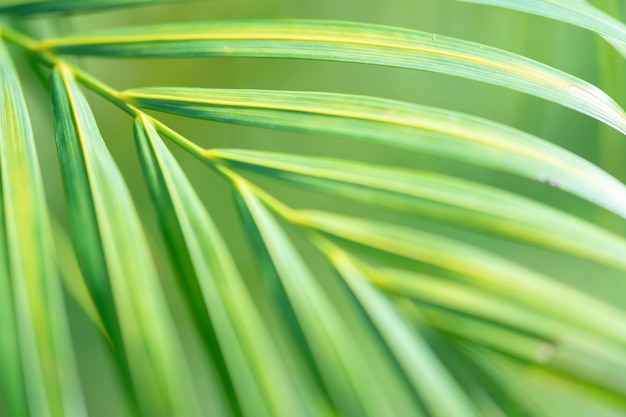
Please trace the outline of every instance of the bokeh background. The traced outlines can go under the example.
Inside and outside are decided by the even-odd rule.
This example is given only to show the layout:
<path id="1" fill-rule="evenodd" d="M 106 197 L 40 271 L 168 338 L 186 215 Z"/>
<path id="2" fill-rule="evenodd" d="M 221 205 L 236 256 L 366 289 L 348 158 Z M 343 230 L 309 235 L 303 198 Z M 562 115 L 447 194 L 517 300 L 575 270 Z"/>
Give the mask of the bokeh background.
<path id="1" fill-rule="evenodd" d="M 576 112 L 520 93 L 472 81 L 439 74 L 352 64 L 264 59 L 125 59 L 81 58 L 74 61 L 117 89 L 150 86 L 174 86 L 327 91 L 380 96 L 460 111 L 501 122 L 534 134 L 599 164 L 622 181 L 626 179 L 626 149 L 623 136 Z M 30 31 L 41 37 L 101 28 L 164 22 L 248 18 L 313 18 L 358 21 L 399 26 L 473 41 L 519 53 L 558 68 L 604 88 L 624 107 L 626 94 L 622 80 L 626 80 L 623 60 L 599 37 L 587 31 L 542 18 L 506 10 L 444 0 L 217 0 L 196 1 L 56 18 L 37 18 L 26 22 Z M 623 235 L 624 222 L 605 211 L 551 187 L 464 164 L 343 139 L 236 126 L 162 115 L 161 119 L 204 147 L 253 148 L 314 155 L 325 155 L 447 173 L 498 186 L 550 204 Z M 151 239 L 165 286 L 189 355 L 195 359 L 198 384 L 204 384 L 201 350 L 176 290 L 136 155 L 130 117 L 96 96 L 89 95 L 104 137 L 125 176 Z M 586 291 L 622 308 L 626 308 L 626 281 L 624 275 L 578 259 L 411 218 L 402 218 L 418 227 L 442 233 L 486 248 Z M 81 309 L 70 300 L 70 316 L 83 381 L 93 417 L 124 416 L 127 412 L 104 340 Z M 226 182 L 196 160 L 173 148 L 224 234 L 244 275 L 254 280 L 256 266 Z M 50 100 L 45 84 L 24 63 L 23 80 L 27 90 L 50 206 L 62 223 L 67 223 L 63 190 L 59 174 L 51 120 Z M 548 389 L 532 375 L 519 375 L 519 381 L 546 406 L 548 416 L 626 416 L 626 412 L 590 404 L 575 392 Z M 295 207 L 327 207 L 364 216 L 395 217 L 323 195 L 314 195 L 258 178 L 252 178 Z M 595 4 L 616 15 L 626 16 L 626 4 L 618 0 L 602 0 Z"/>

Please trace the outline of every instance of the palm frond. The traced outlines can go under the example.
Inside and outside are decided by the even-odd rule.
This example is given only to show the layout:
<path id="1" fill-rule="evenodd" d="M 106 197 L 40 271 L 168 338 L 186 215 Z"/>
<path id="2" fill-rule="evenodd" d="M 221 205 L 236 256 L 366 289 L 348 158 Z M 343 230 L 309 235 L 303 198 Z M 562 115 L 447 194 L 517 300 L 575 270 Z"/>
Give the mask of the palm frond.
<path id="1" fill-rule="evenodd" d="M 403 415 L 408 409 L 421 416 L 420 408 L 414 395 L 403 382 L 403 378 L 393 361 L 383 349 L 370 324 L 357 315 L 350 325 L 347 318 L 356 315 L 355 306 L 341 291 L 328 292 L 330 276 L 325 278 L 325 287 L 305 263 L 283 229 L 246 182 L 235 178 L 238 200 L 247 225 L 253 232 L 258 233 L 259 256 L 268 256 L 263 262 L 268 266 L 266 280 L 272 279 L 284 295 L 285 314 L 293 314 L 298 327 L 311 351 L 312 360 L 340 413 L 347 416 Z M 432 357 L 426 356 L 421 350 L 412 353 L 421 356 L 420 362 L 425 361 L 440 371 L 436 387 L 440 405 L 445 404 L 436 415 L 451 416 L 451 411 L 460 412 L 463 417 L 476 415 L 453 381 L 445 375 L 446 371 L 432 362 Z M 356 336 L 363 331 L 363 337 Z"/>
<path id="2" fill-rule="evenodd" d="M 78 261 L 72 240 L 64 226 L 60 224 L 59 220 L 52 217 L 51 222 L 57 258 L 57 268 L 63 281 L 63 285 L 69 296 L 76 301 L 106 339 L 110 343 L 110 337 L 105 327 L 98 309 L 95 304 L 87 286 L 85 278 Z"/>
<path id="3" fill-rule="evenodd" d="M 539 415 L 527 403 L 527 399 L 521 394 L 500 389 L 496 377 L 477 366 L 468 355 L 451 346 L 451 342 L 440 335 L 431 327 L 409 319 L 413 316 L 418 316 L 425 322 L 425 314 L 414 304 L 394 298 L 408 295 L 406 291 L 391 291 L 374 278 L 369 267 L 327 240 L 316 237 L 318 246 L 325 254 L 358 298 L 362 300 L 363 306 L 368 310 L 372 319 L 403 367 L 407 375 L 418 391 L 426 391 L 424 399 L 432 408 L 439 409 L 444 404 L 451 406 L 446 402 L 441 402 L 436 388 L 431 390 L 431 386 L 437 384 L 441 377 L 447 375 L 431 365 L 437 366 L 440 359 L 473 401 L 479 411 L 488 415 L 529 416 Z M 425 363 L 420 361 L 412 354 L 416 351 L 421 351 L 426 358 L 436 354 L 438 359 L 431 359 Z M 410 283 L 421 282 L 425 277 L 419 276 Z M 387 297 L 378 291 L 375 285 L 387 292 Z M 409 310 L 412 314 L 404 315 Z M 434 305 L 442 305 L 434 301 Z M 467 407 L 467 403 L 460 406 Z"/>
<path id="4" fill-rule="evenodd" d="M 88 285 L 102 316 L 120 359 L 123 371 L 129 373 L 140 409 L 148 415 L 200 415 L 199 407 L 187 365 L 183 360 L 175 330 L 159 285 L 156 271 L 136 212 L 125 184 L 101 137 L 90 109 L 70 71 L 62 66 L 53 70 L 51 81 L 55 115 L 57 122 L 56 136 L 75 239 L 78 243 L 81 264 Z"/>
<path id="5" fill-rule="evenodd" d="M 583 317 L 568 302 L 577 299 L 577 306 L 597 303 L 583 294 L 564 288 L 554 300 L 542 298 L 558 292 L 544 289 L 558 284 L 518 266 L 452 241 L 387 224 L 330 215 L 326 213 L 308 213 L 296 212 L 293 216 L 295 222 L 334 238 L 371 248 L 386 254 L 404 257 L 432 265 L 454 273 L 453 278 L 465 282 L 461 284 L 396 269 L 361 267 L 362 273 L 384 290 L 396 296 L 415 299 L 435 309 L 427 314 L 428 322 L 438 328 L 473 341 L 558 371 L 584 383 L 596 385 L 618 397 L 624 395 L 622 377 L 626 364 L 623 360 L 624 343 L 623 332 L 614 328 L 607 333 L 603 325 Z M 616 310 L 612 312 L 615 322 L 623 321 L 623 313 Z M 603 311 L 602 316 L 608 317 L 607 306 L 597 305 Z M 567 293 L 567 303 L 559 298 Z M 383 257 L 385 263 L 394 261 L 387 257 Z M 492 259 L 479 261 L 484 255 Z M 581 365 L 574 368 L 573 363 Z"/>
<path id="6" fill-rule="evenodd" d="M 334 236 L 338 238 L 396 256 L 404 257 L 440 268 L 470 279 L 473 283 L 493 289 L 497 289 L 508 296 L 551 313 L 579 327 L 587 329 L 621 343 L 626 342 L 624 313 L 557 282 L 495 255 L 466 244 L 432 234 L 405 227 L 364 219 L 353 218 L 319 211 L 301 210 L 289 213 L 289 218 L 293 223 Z M 579 314 L 579 309 L 584 309 L 585 315 Z"/>
<path id="7" fill-rule="evenodd" d="M 221 380 L 236 390 L 236 397 L 231 400 L 235 408 L 239 407 L 249 416 L 291 416 L 324 415 L 320 410 L 316 411 L 320 402 L 315 397 L 322 394 L 310 388 L 306 391 L 302 383 L 305 379 L 303 373 L 295 374 L 279 355 L 280 350 L 263 320 L 229 251 L 219 233 L 182 170 L 161 139 L 149 120 L 140 117 L 135 124 L 135 134 L 140 155 L 162 226 L 189 302 L 206 342 L 211 344 L 212 356 L 224 362 L 218 366 Z"/>
<path id="8" fill-rule="evenodd" d="M 386 167 L 335 159 L 297 156 L 275 153 L 240 150 L 228 150 L 216 148 L 203 153 L 209 161 L 263 175 L 276 180 L 282 180 L 313 191 L 323 191 L 339 197 L 356 200 L 367 204 L 396 210 L 462 227 L 473 228 L 551 248 L 626 270 L 623 254 L 626 250 L 626 241 L 593 225 L 565 213 L 508 192 L 472 182 L 438 174 Z"/>
<path id="9" fill-rule="evenodd" d="M 176 0 L 11 1 L 0 4 L 0 366 L 0 417 L 86 417 L 99 403 L 77 375 L 84 343 L 65 302 L 62 285 L 88 317 L 112 356 L 113 376 L 132 416 L 290 417 L 295 416 L 360 417 L 543 417 L 553 408 L 534 393 L 533 376 L 551 389 L 583 393 L 577 400 L 617 409 L 626 408 L 626 311 L 569 283 L 569 277 L 557 270 L 534 271 L 538 263 L 495 247 L 502 242 L 551 257 L 561 256 L 624 277 L 626 245 L 622 231 L 562 203 L 558 208 L 531 198 L 516 185 L 523 184 L 552 198 L 569 198 L 621 223 L 626 216 L 626 185 L 583 157 L 530 133 L 486 119 L 446 109 L 364 95 L 264 89 L 144 87 L 120 91 L 95 76 L 102 68 L 64 57 L 148 58 L 242 57 L 344 62 L 429 71 L 486 83 L 535 96 L 573 110 L 568 117 L 584 121 L 583 114 L 602 123 L 591 125 L 626 135 L 626 112 L 606 93 L 583 78 L 507 51 L 451 37 L 390 26 L 340 21 L 297 19 L 230 20 L 138 26 L 52 36 L 30 16 L 48 14 L 46 23 L 63 15 Z M 404 151 L 410 169 L 359 161 L 342 147 L 333 158 L 284 152 L 238 149 L 236 145 L 208 148 L 170 127 L 171 115 L 246 126 L 349 139 L 351 148 L 369 142 L 379 150 Z M 7 43 L 13 43 L 50 82 L 57 153 L 71 231 L 67 232 L 47 207 L 44 191 L 55 192 L 40 170 L 29 109 Z M 583 27 L 602 35 L 623 54 L 626 50 L 625 24 L 582 1 L 544 0 L 459 0 L 514 9 Z M 132 118 L 135 147 L 150 198 L 143 202 L 122 172 L 98 126 L 96 115 L 82 87 L 110 102 Z M 431 172 L 418 164 L 423 154 L 460 162 L 459 171 L 472 165 L 492 174 L 509 173 L 515 185 L 506 190 L 469 179 Z M 234 196 L 235 224 L 223 223 L 224 209 L 231 207 L 216 184 L 190 175 L 186 168 L 210 170 L 223 180 Z M 290 192 L 329 196 L 347 205 L 319 204 L 292 203 Z M 200 164 L 188 166 L 166 142 L 171 142 Z M 602 83 L 617 98 L 621 92 Z"/>
<path id="10" fill-rule="evenodd" d="M 325 241 L 321 241 L 320 245 L 374 324 L 376 329 L 388 346 L 417 393 L 419 393 L 424 403 L 424 407 L 430 415 L 439 416 L 452 416 L 467 415 L 467 410 L 471 410 L 470 399 L 465 395 L 436 355 L 415 329 L 402 317 L 394 307 L 391 301 L 371 286 L 347 254 Z"/>
<path id="11" fill-rule="evenodd" d="M 369 97 L 321 93 L 267 91 L 164 88 L 145 88 L 122 93 L 121 97 L 129 100 L 139 107 L 210 120 L 269 128 L 338 135 L 357 140 L 363 140 L 452 158 L 501 171 L 517 174 L 533 180 L 548 183 L 590 200 L 622 216 L 626 215 L 626 188 L 618 181 L 584 160 L 540 139 L 510 128 L 467 115 L 395 101 Z"/>
<path id="12" fill-rule="evenodd" d="M 626 113 L 606 94 L 594 86 L 573 76 L 540 63 L 512 53 L 467 41 L 421 32 L 389 27 L 348 22 L 297 20 L 265 20 L 261 21 L 235 21 L 164 25 L 149 27 L 120 28 L 43 41 L 37 49 L 66 54 L 126 57 L 183 57 L 187 56 L 232 57 L 261 57 L 326 60 L 362 63 L 439 72 L 489 83 L 532 94 L 589 115 L 611 126 L 621 132 L 626 134 Z"/>
<path id="13" fill-rule="evenodd" d="M 0 280 L 2 287 L 2 308 L 3 348 L 0 352 L 4 370 L 0 379 L 6 388 L 8 412 L 16 416 L 39 415 L 45 417 L 84 416 L 86 411 L 73 354 L 59 277 L 56 268 L 54 249 L 39 167 L 28 113 L 18 77 L 4 42 L 0 42 L 0 178 L 2 225 L 0 229 Z"/>

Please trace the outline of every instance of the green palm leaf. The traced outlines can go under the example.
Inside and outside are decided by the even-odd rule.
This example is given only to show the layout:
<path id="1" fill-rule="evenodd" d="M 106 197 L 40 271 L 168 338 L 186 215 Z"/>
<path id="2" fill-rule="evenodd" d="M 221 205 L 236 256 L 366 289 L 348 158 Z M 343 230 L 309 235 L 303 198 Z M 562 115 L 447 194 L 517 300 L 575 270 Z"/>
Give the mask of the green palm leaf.
<path id="1" fill-rule="evenodd" d="M 432 408 L 449 407 L 451 398 L 439 398 L 437 390 L 432 386 L 447 374 L 436 368 L 439 360 L 445 363 L 450 372 L 470 395 L 479 409 L 488 415 L 528 416 L 535 415 L 520 394 L 507 395 L 498 386 L 493 376 L 476 366 L 468 356 L 450 346 L 450 342 L 435 334 L 430 325 L 418 325 L 414 322 L 409 326 L 407 319 L 398 313 L 409 308 L 413 315 L 420 315 L 416 307 L 405 302 L 399 308 L 381 293 L 375 290 L 370 284 L 378 285 L 382 290 L 390 288 L 373 277 L 374 270 L 336 246 L 318 238 L 318 245 L 360 299 L 365 307 L 370 309 L 372 319 L 377 325 L 390 347 L 397 355 L 407 374 L 418 390 L 422 387 L 426 391 L 433 391 L 424 395 L 426 402 L 432 401 Z M 414 352 L 422 352 L 425 359 L 436 352 L 437 357 L 421 364 Z M 415 275 L 409 284 L 423 285 L 422 280 L 427 277 Z M 399 290 L 397 297 L 406 296 L 410 292 Z M 463 408 L 469 407 L 462 401 L 458 404 Z M 395 292 L 391 290 L 387 293 L 393 297 Z M 441 305 L 438 300 L 433 302 L 437 306 Z M 424 350 L 424 340 L 428 347 Z"/>
<path id="2" fill-rule="evenodd" d="M 390 268 L 372 268 L 359 264 L 352 264 L 360 274 L 394 296 L 413 298 L 428 307 L 428 322 L 436 327 L 541 366 L 546 366 L 581 383 L 595 385 L 617 397 L 625 395 L 623 388 L 626 363 L 622 358 L 626 347 L 622 336 L 616 333 L 608 334 L 597 324 L 588 321 L 584 314 L 570 307 L 565 311 L 554 305 L 562 300 L 538 300 L 550 293 L 539 287 L 556 285 L 550 281 L 510 263 L 501 262 L 497 271 L 477 273 L 475 269 L 484 267 L 477 258 L 487 254 L 474 250 L 471 261 L 466 251 L 470 249 L 456 242 L 386 224 L 321 213 L 307 213 L 297 212 L 291 215 L 293 221 L 333 237 L 371 247 L 384 252 L 417 260 L 456 272 L 463 283 Z M 609 307 L 585 296 L 564 289 L 569 298 L 608 312 Z M 489 269 L 499 262 L 491 257 L 486 265 Z M 441 245 L 436 255 L 428 249 Z M 620 320 L 621 312 L 613 311 L 615 320 Z M 486 279 L 490 282 L 479 282 Z"/>
<path id="3" fill-rule="evenodd" d="M 11 4 L 0 6 L 0 14 L 15 14 L 22 15 L 46 13 L 62 13 L 88 11 L 134 6 L 147 5 L 158 3 L 188 1 L 190 0 L 77 0 L 40 0 L 34 1 L 23 0 L 19 1 L 15 1 Z"/>
<path id="4" fill-rule="evenodd" d="M 273 339 L 252 299 L 229 251 L 219 233 L 182 170 L 159 137 L 149 120 L 142 118 L 135 121 L 135 133 L 140 156 L 165 236 L 183 283 L 189 303 L 206 340 L 215 340 L 213 355 L 225 364 L 219 367 L 221 380 L 234 386 L 237 394 L 232 403 L 237 407 L 241 407 L 247 416 L 294 416 L 323 415 L 314 389 L 305 390 L 303 386 L 304 374 L 295 375 L 283 358 L 278 355 L 280 349 Z"/>
<path id="5" fill-rule="evenodd" d="M 452 341 L 458 350 L 464 352 L 482 371 L 502 376 L 509 385 L 505 388 L 507 397 L 528 398 L 528 391 L 519 386 L 514 375 L 525 375 L 524 384 L 531 380 L 541 381 L 543 385 L 557 390 L 567 388 L 601 404 L 615 406 L 619 411 L 625 406 L 623 388 L 619 381 L 622 377 L 623 362 L 620 357 L 611 357 L 595 351 L 593 346 L 578 344 L 581 340 L 567 341 L 561 346 L 560 342 L 528 334 L 473 318 L 417 304 L 408 303 L 403 298 L 399 307 L 416 325 L 432 326 L 447 339 Z M 543 416 L 549 415 L 539 409 L 537 402 L 533 401 L 529 412 Z"/>
<path id="6" fill-rule="evenodd" d="M 98 309 L 95 304 L 87 286 L 85 278 L 81 270 L 71 238 L 62 225 L 53 217 L 51 221 L 57 257 L 57 268 L 63 281 L 64 287 L 70 297 L 74 299 L 108 341 L 110 344 L 111 340 L 105 327 Z"/>
<path id="7" fill-rule="evenodd" d="M 515 54 L 462 40 L 396 28 L 347 22 L 296 20 L 263 20 L 174 24 L 141 28 L 115 29 L 42 42 L 39 46 L 39 50 L 74 54 L 127 57 L 156 56 L 264 57 L 342 61 L 433 71 L 490 83 L 535 95 L 586 114 L 626 134 L 626 114 L 616 103 L 598 88 L 566 73 Z"/>
<path id="8" fill-rule="evenodd" d="M 146 88 L 123 93 L 121 97 L 129 99 L 140 107 L 200 118 L 254 126 L 339 135 L 359 140 L 365 140 L 449 157 L 549 183 L 596 203 L 622 216 L 626 216 L 626 188 L 618 181 L 581 158 L 535 137 L 507 127 L 473 117 L 401 102 L 368 97 L 321 93 L 286 92 L 254 90 L 232 90 L 165 88 Z"/>
<path id="9" fill-rule="evenodd" d="M 455 0 L 458 1 L 497 6 L 521 11 L 557 20 L 569 23 L 595 32 L 601 35 L 617 49 L 622 55 L 626 56 L 626 25 L 614 18 L 597 9 L 584 0 L 528 0 L 524 1 L 510 0 Z"/>
<path id="10" fill-rule="evenodd" d="M 0 229 L 0 270 L 2 339 L 0 353 L 2 368 L 0 383 L 9 413 L 16 416 L 36 415 L 44 417 L 85 416 L 86 412 L 73 355 L 60 280 L 56 270 L 55 253 L 32 131 L 20 83 L 4 43 L 0 41 L 0 202 L 2 217 Z"/>
<path id="11" fill-rule="evenodd" d="M 545 246 L 607 264 L 626 271 L 626 241 L 619 237 L 564 213 L 504 191 L 474 183 L 437 174 L 378 166 L 335 159 L 295 156 L 275 153 L 240 150 L 211 149 L 204 154 L 208 160 L 232 167 L 244 169 L 276 179 L 290 182 L 306 189 L 324 191 L 340 197 L 354 199 L 372 205 L 399 210 L 463 227 L 469 227 L 526 241 L 538 246 Z"/>
<path id="12" fill-rule="evenodd" d="M 10 279 L 9 253 L 6 238 L 5 224 L 3 220 L 0 224 L 0 278 L 0 315 L 0 320 L 3 324 L 0 328 L 0 337 L 3 342 L 0 346 L 0 363 L 6 364 L 0 377 L 0 412 L 4 415 L 14 415 L 18 417 L 24 417 L 28 416 L 27 402 L 24 381 L 24 376 L 20 364 L 20 351 L 17 329 L 17 323 L 15 319 L 15 310 Z M 4 220 L 4 206 L 0 203 L 0 214 Z"/>
<path id="13" fill-rule="evenodd" d="M 256 252 L 263 266 L 264 278 L 273 285 L 276 302 L 284 306 L 284 315 L 293 316 L 293 325 L 300 331 L 311 356 L 312 366 L 316 369 L 340 415 L 350 416 L 403 415 L 424 415 L 416 399 L 379 340 L 370 325 L 361 315 L 358 307 L 338 284 L 329 277 L 316 276 L 304 262 L 286 233 L 257 196 L 249 184 L 239 178 L 234 177 L 238 200 L 246 225 L 255 236 Z M 462 409 L 463 416 L 475 415 L 471 409 Z"/>
<path id="14" fill-rule="evenodd" d="M 176 23 L 78 32 L 58 26 L 71 23 L 83 27 L 115 25 L 120 14 L 60 18 L 66 14 L 169 2 L 177 0 L 4 0 L 0 5 L 0 417 L 53 417 L 110 414 L 109 403 L 118 401 L 132 417 L 289 417 L 293 416 L 356 417 L 538 417 L 544 415 L 597 415 L 577 407 L 586 403 L 623 409 L 626 404 L 626 312 L 608 303 L 622 288 L 608 279 L 624 277 L 626 245 L 620 229 L 626 216 L 626 190 L 616 163 L 623 153 L 601 133 L 600 167 L 594 165 L 596 129 L 614 128 L 616 141 L 626 132 L 626 112 L 604 92 L 580 78 L 600 72 L 604 87 L 617 83 L 619 70 L 587 58 L 593 51 L 583 46 L 572 55 L 581 66 L 559 60 L 576 76 L 513 53 L 454 38 L 388 26 L 329 20 L 275 19 Z M 559 128 L 554 140 L 563 140 L 584 158 L 528 133 L 470 115 L 381 98 L 321 92 L 147 87 L 119 91 L 93 75 L 100 71 L 125 88 L 154 84 L 154 60 L 127 79 L 107 69 L 127 69 L 118 61 L 94 61 L 81 56 L 124 58 L 160 57 L 275 58 L 343 62 L 429 71 L 479 81 L 533 95 L 599 120 L 603 126 L 572 112 L 551 114 L 548 121 Z M 239 125 L 338 136 L 337 159 L 239 149 L 206 149 L 165 124 L 171 117 L 146 114 L 150 110 Z M 135 145 L 151 199 L 135 203 L 95 121 L 100 109 L 90 108 L 79 83 L 133 118 Z M 29 114 L 20 82 L 4 42 L 10 42 L 45 79 L 50 72 L 57 151 L 67 206 L 62 203 L 46 158 L 42 178 L 29 119 L 40 121 L 38 143 L 46 150 L 45 117 L 34 99 Z M 514 174 L 501 189 L 435 173 L 350 161 L 357 140 L 404 149 L 420 164 L 420 152 L 478 166 L 485 175 Z M 519 10 L 576 25 L 600 34 L 626 56 L 626 25 L 581 0 L 459 0 Z M 459 228 L 468 228 L 539 249 L 551 276 L 514 262 L 494 253 L 502 240 L 476 239 Z M 445 106 L 484 103 L 468 83 L 425 86 L 423 99 L 434 93 Z M 209 80 L 228 87 L 241 61 L 221 59 L 209 62 L 196 77 L 184 70 L 190 86 Z M 250 1 L 240 10 L 205 2 L 183 10 L 230 14 L 229 8 L 252 15 L 282 14 L 265 8 L 271 3 Z M 348 199 L 350 215 L 333 214 L 310 199 L 296 200 L 300 192 Z M 544 201 L 577 196 L 599 207 L 576 200 L 558 200 L 556 209 L 514 193 L 531 180 Z M 289 73 L 289 79 L 253 68 L 243 83 L 290 82 L 301 73 Z M 60 280 L 91 321 L 71 315 L 69 331 Z M 544 249 L 559 250 L 586 267 L 569 277 L 570 265 L 556 263 Z M 519 111 L 505 119 L 534 133 L 546 128 Z M 536 381 L 549 390 L 581 394 L 572 402 L 536 395 Z M 602 302 L 568 282 L 587 278 L 580 286 L 609 285 Z M 109 143 L 125 160 L 131 139 L 116 130 Z M 267 182 L 298 209 L 291 208 L 238 173 Z M 112 359 L 113 373 L 93 381 L 94 359 Z M 43 186 L 57 218 L 69 214 L 73 240 L 50 217 Z M 233 223 L 222 193 L 233 191 L 243 229 Z M 226 181 L 230 191 L 208 178 L 186 176 L 208 166 Z M 371 19 L 401 22 L 393 3 Z M 168 254 L 174 268 L 161 275 L 153 258 Z M 467 7 L 421 3 L 415 9 L 468 11 Z M 177 160 L 162 138 L 180 146 L 188 154 Z M 197 180 L 209 198 L 207 208 L 191 184 Z M 143 226 L 161 229 L 162 237 L 149 241 Z M 408 227 L 417 222 L 426 229 L 444 229 L 446 237 Z M 342 89 L 362 81 L 367 72 L 352 74 Z M 505 107 L 490 112 L 489 106 L 477 110 L 497 120 Z M 464 34 L 468 28 L 460 14 L 453 31 Z M 83 329 L 103 338 L 92 346 Z M 74 344 L 85 386 L 77 379 Z M 317 4 L 307 5 L 307 16 L 323 11 Z M 144 20 L 160 15 L 156 8 L 138 17 Z M 286 145 L 303 151 L 316 142 Z M 400 77 L 384 86 L 406 88 Z M 97 352 L 102 340 L 111 351 Z M 572 216 L 585 210 L 585 221 Z M 260 131 L 236 128 L 237 134 Z M 180 291 L 164 294 L 177 283 Z"/>
<path id="15" fill-rule="evenodd" d="M 183 415 L 188 416 L 199 415 L 198 405 L 172 322 L 160 289 L 156 272 L 132 201 L 121 176 L 104 144 L 87 103 L 68 69 L 61 66 L 52 72 L 52 90 L 57 127 L 56 136 L 77 247 L 81 249 L 79 259 L 89 288 L 122 363 L 123 368 L 127 368 L 143 415 L 158 416 Z"/>
<path id="16" fill-rule="evenodd" d="M 594 385 L 618 398 L 624 395 L 624 373 L 626 363 L 623 359 L 624 348 L 585 332 L 542 311 L 538 311 L 486 291 L 436 278 L 397 269 L 365 269 L 365 274 L 382 289 L 398 297 L 407 297 L 417 301 L 425 311 L 426 321 L 431 325 L 482 346 L 486 346 L 518 358 L 531 365 L 543 367 L 565 375 L 579 383 Z"/>
<path id="17" fill-rule="evenodd" d="M 316 211 L 301 210 L 292 212 L 288 215 L 291 222 L 382 252 L 407 258 L 451 272 L 477 285 L 497 291 L 508 298 L 519 300 L 525 304 L 551 314 L 570 324 L 610 339 L 617 343 L 626 344 L 626 338 L 624 313 L 564 285 L 549 279 L 511 262 L 469 245 L 439 236 L 409 228 L 375 221 L 354 218 Z M 581 309 L 587 313 L 580 314 Z"/>
<path id="18" fill-rule="evenodd" d="M 392 303 L 371 286 L 347 254 L 323 241 L 319 244 L 371 319 L 374 325 L 398 362 L 415 390 L 423 400 L 428 414 L 434 416 L 458 416 L 467 415 L 472 406 L 469 400 L 448 373 L 435 354 L 416 331 L 398 313 L 394 308 Z"/>
<path id="19" fill-rule="evenodd" d="M 492 352 L 483 350 L 478 353 L 479 349 L 470 350 L 467 345 L 452 337 L 435 329 L 424 317 L 423 308 L 403 299 L 395 299 L 395 306 L 418 330 L 425 338 L 432 348 L 455 376 L 464 389 L 484 415 L 515 417 L 532 417 L 544 415 L 536 403 L 530 400 L 529 392 L 520 384 L 512 380 L 510 372 L 491 360 Z"/>

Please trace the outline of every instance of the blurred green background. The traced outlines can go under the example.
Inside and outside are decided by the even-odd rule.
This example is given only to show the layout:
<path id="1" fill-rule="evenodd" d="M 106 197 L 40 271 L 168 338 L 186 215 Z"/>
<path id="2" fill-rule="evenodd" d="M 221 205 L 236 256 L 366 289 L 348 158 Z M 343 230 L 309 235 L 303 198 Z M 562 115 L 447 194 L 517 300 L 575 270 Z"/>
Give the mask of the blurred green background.
<path id="1" fill-rule="evenodd" d="M 559 106 L 516 92 L 472 81 L 431 73 L 342 63 L 255 59 L 152 59 L 148 60 L 85 58 L 75 62 L 117 89 L 147 86 L 172 86 L 312 90 L 381 96 L 470 113 L 522 129 L 576 153 L 601 166 L 621 180 L 626 179 L 624 138 L 589 118 Z M 28 26 L 41 37 L 91 29 L 162 22 L 225 19 L 293 17 L 347 20 L 399 26 L 478 42 L 515 52 L 558 68 L 606 89 L 623 107 L 626 103 L 623 83 L 609 82 L 608 78 L 626 79 L 622 59 L 596 35 L 571 26 L 512 11 L 443 0 L 216 0 L 154 6 L 51 19 L 39 18 L 28 21 Z M 498 186 L 545 202 L 622 234 L 624 221 L 598 208 L 543 184 L 527 181 L 460 163 L 337 138 L 243 127 L 163 115 L 161 119 L 203 146 L 264 149 L 315 155 L 328 155 L 377 163 L 443 172 Z M 103 135 L 128 181 L 146 229 L 150 234 L 170 300 L 187 343 L 186 348 L 199 364 L 195 369 L 200 385 L 203 380 L 201 351 L 172 280 L 170 266 L 164 252 L 135 151 L 130 118 L 100 98 L 90 95 Z M 424 223 L 417 219 L 402 219 L 420 227 L 474 243 L 567 282 L 626 309 L 626 283 L 621 275 L 588 262 L 465 231 Z M 127 408 L 119 395 L 108 352 L 96 329 L 78 307 L 72 303 L 70 314 L 83 380 L 93 416 L 124 416 Z M 255 266 L 227 184 L 204 165 L 173 148 L 212 213 L 235 255 L 244 276 L 255 276 Z M 23 81 L 27 88 L 50 205 L 63 222 L 66 218 L 64 197 L 56 159 L 49 96 L 35 75 L 26 69 Z M 530 393 L 544 400 L 553 416 L 625 416 L 626 412 L 598 408 L 583 401 L 575 393 L 544 392 L 540 382 L 535 382 Z M 255 180 L 295 207 L 333 207 L 338 211 L 372 216 L 373 210 L 323 195 L 313 195 L 257 178 Z M 626 4 L 611 0 L 595 2 L 606 11 L 626 13 Z"/>

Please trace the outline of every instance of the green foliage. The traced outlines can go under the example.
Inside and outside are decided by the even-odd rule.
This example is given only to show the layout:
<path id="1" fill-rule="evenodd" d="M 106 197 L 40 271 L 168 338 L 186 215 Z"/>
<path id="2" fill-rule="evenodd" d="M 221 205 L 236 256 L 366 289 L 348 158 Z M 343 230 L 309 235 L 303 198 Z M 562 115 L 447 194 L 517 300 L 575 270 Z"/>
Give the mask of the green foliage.
<path id="1" fill-rule="evenodd" d="M 577 407 L 560 400 L 558 407 L 538 394 L 540 389 L 577 396 L 577 401 L 620 416 L 626 408 L 626 311 L 573 285 L 558 269 L 540 271 L 499 244 L 522 248 L 599 268 L 622 278 L 626 275 L 626 242 L 618 227 L 605 228 L 602 217 L 626 219 L 626 185 L 583 156 L 513 126 L 456 111 L 373 96 L 331 92 L 142 86 L 122 91 L 105 84 L 86 64 L 88 57 L 129 58 L 257 58 L 339 62 L 431 72 L 491 84 L 554 103 L 594 119 L 620 137 L 626 133 L 626 113 L 610 95 L 583 78 L 512 52 L 453 37 L 367 23 L 301 19 L 220 20 L 45 33 L 46 23 L 68 23 L 62 14 L 121 8 L 149 3 L 141 0 L 0 1 L 0 405 L 0 416 L 37 417 L 112 415 L 101 403 L 119 403 L 115 413 L 145 417 L 173 416 L 266 417 L 314 416 L 533 417 L 554 415 L 555 408 L 576 416 Z M 179 133 L 178 116 L 330 139 L 358 150 L 373 146 L 382 153 L 409 159 L 410 168 L 356 160 L 348 151 L 333 156 L 314 143 L 315 154 L 202 145 L 202 139 Z M 584 1 L 536 0 L 526 2 L 462 0 L 513 9 L 577 25 L 605 38 L 622 55 L 626 44 L 624 24 Z M 128 165 L 115 154 L 90 94 L 100 96 L 132 117 L 137 163 L 132 163 L 145 179 L 142 194 L 129 186 Z M 49 94 L 65 206 L 49 210 L 44 192 L 61 193 L 41 171 L 51 157 L 36 150 L 45 141 L 32 131 L 30 96 Z M 188 168 L 198 161 L 204 176 L 215 174 L 229 185 L 239 225 L 221 224 L 218 212 L 229 205 L 212 189 L 199 189 Z M 571 200 L 602 211 L 598 221 L 566 207 Z M 507 175 L 508 183 L 482 184 L 472 172 Z M 105 367 L 112 376 L 95 389 L 87 381 Z M 624 74 L 607 69 L 604 61 L 596 65 L 614 86 Z M 25 87 L 35 73 L 47 82 L 38 94 Z M 98 342 L 82 340 L 78 313 Z M 249 266 L 239 241 L 251 252 L 255 265 Z M 437 158 L 434 165 L 422 164 L 424 156 Z"/>

